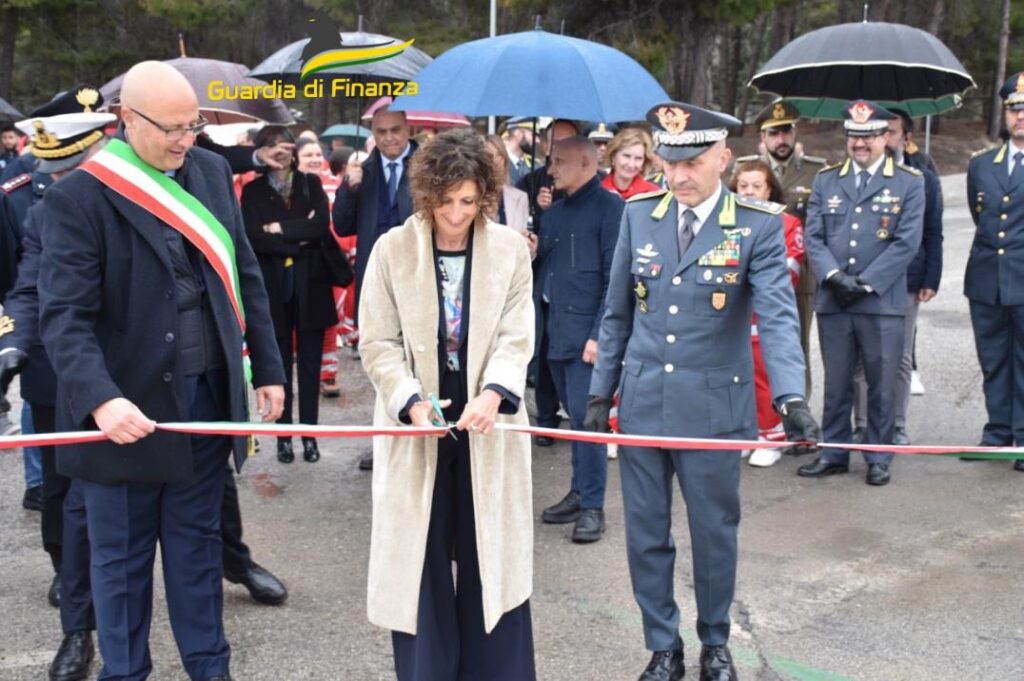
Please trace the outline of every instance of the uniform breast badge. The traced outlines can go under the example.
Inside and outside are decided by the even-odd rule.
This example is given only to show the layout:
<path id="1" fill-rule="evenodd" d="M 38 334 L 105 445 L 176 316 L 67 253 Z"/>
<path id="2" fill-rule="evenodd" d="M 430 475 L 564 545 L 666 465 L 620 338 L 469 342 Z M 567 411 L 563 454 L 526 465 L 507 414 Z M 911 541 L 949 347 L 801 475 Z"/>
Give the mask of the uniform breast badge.
<path id="1" fill-rule="evenodd" d="M 716 311 L 720 311 L 725 308 L 727 301 L 727 295 L 725 290 L 719 288 L 712 293 L 711 300 L 712 308 Z"/>
<path id="2" fill-rule="evenodd" d="M 634 292 L 637 299 L 637 305 L 641 313 L 648 313 L 648 305 L 646 301 L 646 298 L 648 294 L 648 290 L 642 281 L 639 281 L 634 288 Z"/>

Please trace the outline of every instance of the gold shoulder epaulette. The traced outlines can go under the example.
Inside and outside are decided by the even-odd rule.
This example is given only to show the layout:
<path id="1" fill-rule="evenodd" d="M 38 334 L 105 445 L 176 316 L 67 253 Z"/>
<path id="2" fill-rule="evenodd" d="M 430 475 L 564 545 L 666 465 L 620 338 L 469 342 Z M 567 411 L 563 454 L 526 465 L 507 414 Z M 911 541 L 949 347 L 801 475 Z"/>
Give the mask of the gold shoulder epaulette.
<path id="1" fill-rule="evenodd" d="M 736 194 L 736 203 L 740 206 L 772 214 L 781 214 L 786 207 L 782 204 L 772 202 Z"/>
<path id="2" fill-rule="evenodd" d="M 801 157 L 803 161 L 806 161 L 814 164 L 827 165 L 828 162 L 826 158 L 817 156 L 805 155 Z"/>
<path id="3" fill-rule="evenodd" d="M 840 168 L 844 164 L 841 162 L 830 164 L 825 166 L 818 171 L 818 175 L 819 174 Z"/>
<path id="4" fill-rule="evenodd" d="M 996 149 L 1002 145 L 999 144 L 994 144 L 979 150 L 971 154 L 970 158 L 973 159 Z"/>
<path id="5" fill-rule="evenodd" d="M 897 164 L 897 167 L 902 170 L 916 176 L 921 176 L 924 174 L 921 170 L 902 164 Z"/>
<path id="6" fill-rule="evenodd" d="M 625 200 L 630 203 L 647 199 L 661 197 L 668 191 L 664 189 L 660 189 L 658 190 L 636 194 Z"/>
<path id="7" fill-rule="evenodd" d="M 759 160 L 760 156 L 755 154 L 754 155 L 750 155 L 738 157 L 735 159 L 734 163 L 738 164 L 739 163 L 744 163 L 752 161 Z"/>

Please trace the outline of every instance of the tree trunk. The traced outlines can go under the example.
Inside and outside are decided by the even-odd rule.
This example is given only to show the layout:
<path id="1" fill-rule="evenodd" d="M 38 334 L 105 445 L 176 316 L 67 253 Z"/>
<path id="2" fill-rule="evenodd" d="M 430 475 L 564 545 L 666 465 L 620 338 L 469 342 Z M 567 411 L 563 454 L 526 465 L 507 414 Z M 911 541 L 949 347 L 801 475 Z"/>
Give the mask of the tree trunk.
<path id="1" fill-rule="evenodd" d="M 989 126 L 989 137 L 994 139 L 998 136 L 1002 126 L 1002 107 L 999 95 L 999 91 L 1006 79 L 1006 68 L 1010 22 L 1010 0 L 1003 0 L 1002 4 L 1001 23 L 995 81 L 993 85 L 992 108 Z"/>
<path id="2" fill-rule="evenodd" d="M 945 12 L 945 4 L 944 0 L 934 0 L 929 15 L 929 19 L 925 30 L 934 35 L 939 36 L 943 23 Z"/>
<path id="3" fill-rule="evenodd" d="M 675 55 L 675 79 L 678 93 L 683 101 L 699 106 L 705 106 L 709 104 L 711 93 L 709 73 L 710 59 L 715 37 L 714 23 L 701 16 L 695 9 L 681 13 L 679 24 L 680 35 L 687 36 L 680 43 Z"/>
<path id="4" fill-rule="evenodd" d="M 741 65 L 742 43 L 742 29 L 738 26 L 731 26 L 727 29 L 723 52 L 725 56 L 723 62 L 726 81 L 723 93 L 722 110 L 733 115 L 737 115 L 738 96 L 740 89 L 745 83 L 741 85 L 739 81 Z"/>
<path id="5" fill-rule="evenodd" d="M 0 55 L 0 97 L 10 101 L 13 89 L 13 78 L 14 56 L 18 26 L 18 13 L 16 8 L 9 6 L 0 11 Z"/>
<path id="6" fill-rule="evenodd" d="M 753 48 L 751 54 L 751 58 L 744 84 L 748 83 L 762 63 L 764 56 L 765 35 L 767 27 L 767 15 L 762 13 L 751 27 L 754 33 Z M 750 98 L 753 92 L 752 88 L 744 87 L 741 103 L 737 117 L 745 121 L 749 113 Z"/>

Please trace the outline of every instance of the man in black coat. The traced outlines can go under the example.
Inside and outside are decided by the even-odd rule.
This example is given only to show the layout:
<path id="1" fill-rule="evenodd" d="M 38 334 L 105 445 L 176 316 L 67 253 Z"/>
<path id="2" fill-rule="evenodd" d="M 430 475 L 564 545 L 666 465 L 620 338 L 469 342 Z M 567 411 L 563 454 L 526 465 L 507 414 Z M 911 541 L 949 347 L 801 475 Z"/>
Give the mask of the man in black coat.
<path id="1" fill-rule="evenodd" d="M 57 453 L 57 471 L 80 480 L 87 511 L 93 595 L 103 668 L 100 678 L 144 679 L 152 669 L 147 647 L 152 597 L 152 567 L 157 539 L 161 544 L 169 614 L 182 660 L 191 679 L 229 679 L 230 650 L 223 632 L 220 515 L 225 463 L 232 449 L 239 469 L 247 456 L 247 437 L 191 436 L 155 430 L 155 421 L 248 421 L 242 341 L 248 348 L 258 407 L 265 421 L 276 420 L 282 410 L 284 373 L 277 350 L 259 268 L 246 239 L 228 165 L 222 158 L 191 146 L 201 124 L 195 92 L 177 71 L 163 63 L 144 62 L 128 70 L 121 93 L 126 145 L 143 175 L 154 170 L 169 176 L 206 209 L 231 240 L 245 331 L 225 279 L 219 277 L 201 242 L 156 217 L 152 201 L 127 199 L 110 184 L 132 177 L 128 171 L 114 171 L 101 181 L 97 162 L 109 147 L 48 191 L 44 199 L 43 253 L 39 283 L 41 336 L 58 378 L 57 426 L 60 431 L 99 428 L 111 441 L 63 447 Z"/>
<path id="2" fill-rule="evenodd" d="M 382 106 L 374 112 L 371 125 L 376 147 L 360 168 L 348 170 L 336 194 L 332 214 L 334 231 L 341 237 L 358 236 L 355 269 L 355 290 L 357 311 L 362 281 L 370 254 L 377 239 L 392 228 L 403 224 L 413 212 L 413 204 L 409 189 L 409 162 L 418 145 L 410 139 L 410 131 L 404 112 L 393 112 Z M 372 450 L 363 455 L 359 463 L 360 470 L 371 470 L 373 461 Z"/>

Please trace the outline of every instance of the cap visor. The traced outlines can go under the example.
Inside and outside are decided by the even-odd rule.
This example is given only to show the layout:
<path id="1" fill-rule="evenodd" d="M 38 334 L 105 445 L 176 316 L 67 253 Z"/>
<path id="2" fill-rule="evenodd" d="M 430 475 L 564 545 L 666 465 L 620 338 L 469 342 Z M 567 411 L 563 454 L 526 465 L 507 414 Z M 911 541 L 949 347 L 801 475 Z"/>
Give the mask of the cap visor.
<path id="1" fill-rule="evenodd" d="M 660 144 L 655 147 L 655 153 L 664 160 L 672 162 L 685 161 L 698 157 L 712 147 L 714 143 L 710 144 L 700 145 L 669 146 L 669 145 Z"/>
<path id="2" fill-rule="evenodd" d="M 36 170 L 41 173 L 48 174 L 63 172 L 74 169 L 83 161 L 88 149 L 68 157 L 57 159 L 45 159 L 37 158 Z"/>

